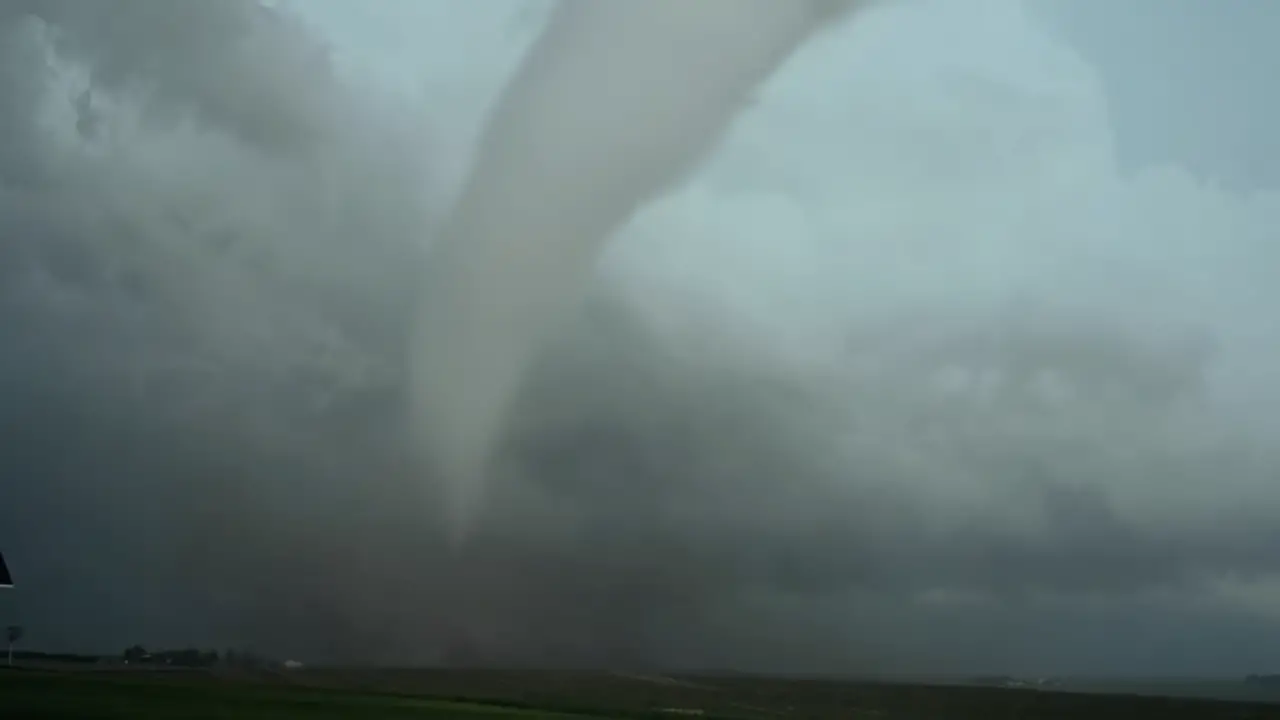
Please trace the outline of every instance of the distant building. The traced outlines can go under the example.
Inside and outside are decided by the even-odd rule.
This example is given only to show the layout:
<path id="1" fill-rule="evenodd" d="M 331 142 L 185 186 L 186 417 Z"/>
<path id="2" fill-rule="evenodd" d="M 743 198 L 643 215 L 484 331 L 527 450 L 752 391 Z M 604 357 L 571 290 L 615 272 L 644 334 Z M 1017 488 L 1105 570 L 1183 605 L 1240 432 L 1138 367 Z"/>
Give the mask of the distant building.
<path id="1" fill-rule="evenodd" d="M 2 553 L 0 553 L 0 588 L 13 588 L 13 582 L 12 577 L 6 564 Z"/>

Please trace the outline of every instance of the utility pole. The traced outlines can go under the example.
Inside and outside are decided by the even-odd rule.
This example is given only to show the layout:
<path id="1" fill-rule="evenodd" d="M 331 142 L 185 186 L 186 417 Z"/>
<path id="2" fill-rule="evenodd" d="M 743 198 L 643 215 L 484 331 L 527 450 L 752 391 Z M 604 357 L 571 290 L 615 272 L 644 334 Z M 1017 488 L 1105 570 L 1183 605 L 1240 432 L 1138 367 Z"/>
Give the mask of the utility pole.
<path id="1" fill-rule="evenodd" d="M 14 626 L 8 626 L 7 631 L 8 654 L 7 661 L 11 668 L 13 664 L 13 648 L 14 644 L 21 640 L 24 633 L 22 626 L 12 625 Z"/>

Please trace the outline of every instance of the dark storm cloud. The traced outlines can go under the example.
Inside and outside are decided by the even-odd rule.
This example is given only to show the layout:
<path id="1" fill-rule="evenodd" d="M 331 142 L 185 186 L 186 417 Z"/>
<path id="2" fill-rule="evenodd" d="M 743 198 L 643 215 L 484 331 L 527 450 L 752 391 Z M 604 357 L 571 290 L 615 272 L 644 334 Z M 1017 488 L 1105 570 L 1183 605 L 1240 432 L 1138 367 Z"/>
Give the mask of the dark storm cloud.
<path id="1" fill-rule="evenodd" d="M 1263 623 L 1217 603 L 1206 589 L 1220 577 L 1246 580 L 1275 574 L 1280 538 L 1266 506 L 1233 510 L 1230 523 L 1206 522 L 1184 490 L 1213 477 L 1264 478 L 1275 465 L 1213 410 L 1210 344 L 1139 331 L 1105 314 L 1030 306 L 975 318 L 943 313 L 859 324 L 835 376 L 799 372 L 771 358 L 767 336 L 694 345 L 663 329 L 605 281 L 594 288 L 586 311 L 537 368 L 503 455 L 503 470 L 475 537 L 458 555 L 445 552 L 431 483 L 411 465 L 404 430 L 404 346 L 431 169 L 417 114 L 334 76 L 319 45 L 289 16 L 245 2 L 180 3 L 117 1 L 0 3 L 0 159 L 0 430 L 0 542 L 20 588 L 13 601 L 34 646 L 114 650 L 128 643 L 254 645 L 274 653 L 343 660 L 429 661 L 440 657 L 538 663 L 877 671 L 1008 667 L 1170 669 L 1179 638 L 1204 644 L 1191 668 L 1243 666 L 1266 659 L 1255 640 Z"/>
<path id="2" fill-rule="evenodd" d="M 91 4 L 53 0 L 34 3 L 34 12 L 50 25 L 53 47 L 69 59 L 82 62 L 90 69 L 91 87 L 143 95 L 154 120 L 173 119 L 184 112 L 195 114 L 202 120 L 264 150 L 305 150 L 322 137 L 322 125 L 337 110 L 326 50 L 307 36 L 290 16 L 264 10 L 258 3 L 238 0 L 223 4 L 175 4 L 149 0 L 120 4 Z"/>

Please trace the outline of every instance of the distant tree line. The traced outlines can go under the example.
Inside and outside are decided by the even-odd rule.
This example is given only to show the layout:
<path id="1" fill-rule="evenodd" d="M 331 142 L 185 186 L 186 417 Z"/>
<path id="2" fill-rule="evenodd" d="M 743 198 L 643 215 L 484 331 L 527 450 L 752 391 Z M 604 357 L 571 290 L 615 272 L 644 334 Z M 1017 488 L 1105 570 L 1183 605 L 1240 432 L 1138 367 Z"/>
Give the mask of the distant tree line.
<path id="1" fill-rule="evenodd" d="M 229 649 L 221 654 L 215 650 L 204 650 L 192 648 L 150 651 L 141 645 L 133 645 L 122 652 L 122 658 L 125 663 L 131 665 L 148 665 L 191 668 L 205 668 L 219 666 L 249 669 L 263 667 L 272 664 L 260 655 L 248 650 Z"/>
<path id="2" fill-rule="evenodd" d="M 220 659 L 218 651 L 212 650 L 202 650 L 194 648 L 167 650 L 150 651 L 141 645 L 135 645 L 126 649 L 121 656 L 124 662 L 131 665 L 156 665 L 197 668 L 214 666 L 218 664 Z"/>
<path id="3" fill-rule="evenodd" d="M 35 651 L 22 651 L 14 650 L 13 655 L 14 662 L 77 663 L 87 664 L 100 662 L 102 658 L 98 655 L 94 655 L 70 653 L 54 653 Z"/>

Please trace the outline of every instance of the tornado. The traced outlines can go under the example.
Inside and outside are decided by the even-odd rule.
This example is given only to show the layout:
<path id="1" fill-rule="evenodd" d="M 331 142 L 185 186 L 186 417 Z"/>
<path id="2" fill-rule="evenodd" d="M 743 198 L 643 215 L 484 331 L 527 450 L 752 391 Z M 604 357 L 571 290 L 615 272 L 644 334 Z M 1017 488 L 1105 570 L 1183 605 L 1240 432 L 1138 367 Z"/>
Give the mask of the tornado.
<path id="1" fill-rule="evenodd" d="M 421 279 L 410 358 L 413 443 L 424 468 L 441 488 L 445 526 L 452 542 L 462 542 L 474 525 L 524 374 L 558 324 L 571 317 L 605 243 L 639 208 L 676 184 L 710 151 L 754 90 L 819 29 L 861 4 L 855 0 L 563 0 L 488 116 L 467 181 L 430 249 Z"/>

